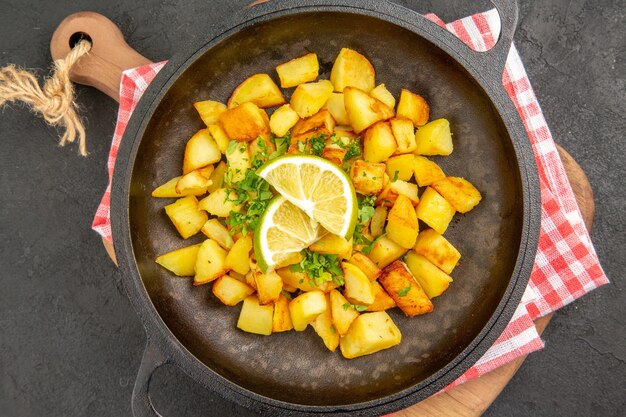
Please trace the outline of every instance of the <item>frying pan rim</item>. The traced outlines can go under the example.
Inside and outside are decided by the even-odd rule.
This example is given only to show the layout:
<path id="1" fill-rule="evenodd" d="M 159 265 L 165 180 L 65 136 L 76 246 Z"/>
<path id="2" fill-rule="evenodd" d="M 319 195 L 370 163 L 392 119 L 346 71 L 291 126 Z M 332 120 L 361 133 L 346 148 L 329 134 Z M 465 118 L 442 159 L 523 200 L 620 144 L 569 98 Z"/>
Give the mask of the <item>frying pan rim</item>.
<path id="1" fill-rule="evenodd" d="M 236 401 L 250 408 L 258 407 L 257 400 L 269 407 L 292 413 L 338 413 L 357 410 L 382 413 L 405 407 L 440 390 L 459 376 L 482 356 L 508 324 L 527 284 L 536 249 L 539 225 L 538 195 L 539 191 L 537 171 L 531 147 L 518 115 L 500 83 L 487 79 L 475 63 L 468 59 L 468 49 L 449 33 L 411 10 L 407 19 L 406 8 L 395 4 L 370 2 L 358 5 L 342 0 L 333 2 L 315 1 L 286 9 L 263 7 L 244 15 L 238 14 L 228 23 L 212 31 L 201 41 L 175 55 L 151 83 L 136 108 L 128 124 L 118 154 L 118 165 L 114 173 L 112 189 L 112 226 L 116 241 L 116 253 L 125 286 L 132 304 L 143 322 L 150 343 L 155 343 L 168 359 L 205 386 L 232 400 L 235 393 Z M 493 314 L 481 331 L 462 352 L 441 369 L 422 382 L 390 395 L 369 401 L 335 406 L 306 405 L 290 403 L 266 397 L 236 384 L 222 376 L 195 357 L 170 330 L 154 305 L 144 285 L 135 260 L 129 221 L 130 184 L 138 150 L 148 124 L 162 100 L 175 82 L 199 57 L 224 40 L 250 26 L 273 19 L 307 12 L 336 12 L 351 13 L 374 18 L 406 29 L 430 42 L 464 68 L 489 99 L 509 135 L 517 162 L 522 186 L 523 221 L 518 254 L 509 284 Z"/>

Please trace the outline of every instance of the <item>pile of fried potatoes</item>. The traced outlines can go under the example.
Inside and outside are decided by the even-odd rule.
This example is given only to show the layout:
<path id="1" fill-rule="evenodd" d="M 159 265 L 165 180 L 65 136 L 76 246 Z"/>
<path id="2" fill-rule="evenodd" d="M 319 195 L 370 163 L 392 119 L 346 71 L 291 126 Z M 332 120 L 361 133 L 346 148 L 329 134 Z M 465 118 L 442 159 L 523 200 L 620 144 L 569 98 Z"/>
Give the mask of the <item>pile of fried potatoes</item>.
<path id="1" fill-rule="evenodd" d="M 445 119 L 430 120 L 430 107 L 422 96 L 403 88 L 397 101 L 382 83 L 377 85 L 374 67 L 366 57 L 354 50 L 343 47 L 335 60 L 329 80 L 318 80 L 319 64 L 316 54 L 311 53 L 275 67 L 281 88 L 293 90 L 288 104 L 282 91 L 269 74 L 255 74 L 243 81 L 234 91 L 227 104 L 209 100 L 193 103 L 206 126 L 188 140 L 184 154 L 182 176 L 174 178 L 154 190 L 153 197 L 178 199 L 164 208 L 183 240 L 201 232 L 208 238 L 203 242 L 159 256 L 155 261 L 178 276 L 194 276 L 194 286 L 212 282 L 212 292 L 224 305 L 233 306 L 243 302 L 237 326 L 240 330 L 263 335 L 290 330 L 303 331 L 310 324 L 331 352 L 339 346 L 344 357 L 352 359 L 400 344 L 401 333 L 385 310 L 397 307 L 408 317 L 433 312 L 432 299 L 446 291 L 452 281 L 451 274 L 462 255 L 443 235 L 456 212 L 467 213 L 479 203 L 482 194 L 468 181 L 459 177 L 447 176 L 437 164 L 426 156 L 452 154 L 453 144 L 449 122 Z M 321 156 L 347 170 L 359 198 L 369 197 L 375 200 L 373 213 L 362 226 L 361 234 L 371 243 L 365 246 L 329 233 L 310 247 L 310 251 L 340 257 L 344 286 L 329 281 L 319 285 L 289 265 L 302 262 L 300 253 L 273 271 L 262 273 L 255 262 L 252 234 L 232 233 L 225 221 L 233 213 L 243 209 L 229 199 L 225 176 L 230 175 L 231 184 L 241 180 L 252 167 L 251 162 L 261 150 L 277 151 L 276 138 L 289 138 L 288 154 L 307 152 L 311 138 L 325 138 Z M 360 154 L 346 159 L 346 143 L 358 140 Z M 265 111 L 272 107 L 271 116 Z"/>

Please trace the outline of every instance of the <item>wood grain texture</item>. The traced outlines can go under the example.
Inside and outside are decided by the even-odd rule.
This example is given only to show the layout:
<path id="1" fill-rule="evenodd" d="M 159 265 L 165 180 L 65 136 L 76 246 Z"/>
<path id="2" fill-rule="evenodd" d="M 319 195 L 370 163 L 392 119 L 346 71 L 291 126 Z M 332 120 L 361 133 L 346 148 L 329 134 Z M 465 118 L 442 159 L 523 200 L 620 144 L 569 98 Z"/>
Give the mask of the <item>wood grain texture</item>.
<path id="1" fill-rule="evenodd" d="M 114 23 L 100 14 L 89 12 L 81 12 L 69 16 L 59 25 L 52 38 L 50 49 L 54 59 L 62 58 L 69 52 L 71 35 L 80 32 L 87 34 L 92 40 L 92 49 L 87 57 L 83 57 L 72 72 L 72 80 L 78 83 L 93 86 L 119 102 L 119 88 L 122 72 L 127 69 L 151 63 L 150 61 L 135 51 L 126 43 L 120 30 Z M 396 413 L 396 417 L 433 417 L 437 416 L 464 417 L 476 417 L 481 415 L 491 404 L 514 375 L 525 359 L 525 355 L 481 377 L 429 398 L 405 410 Z M 592 190 L 584 171 L 568 153 L 557 145 L 563 163 L 587 228 L 591 230 L 595 209 Z M 551 315 L 538 319 L 535 324 L 540 335 L 550 321 Z M 108 254 L 116 265 L 115 251 L 111 243 L 103 239 L 103 244 Z"/>
<path id="2" fill-rule="evenodd" d="M 90 12 L 79 12 L 69 16 L 62 21 L 54 32 L 50 45 L 51 56 L 56 60 L 65 57 L 70 50 L 72 37 L 76 34 L 82 33 L 91 39 L 92 47 L 87 56 L 83 56 L 76 64 L 70 73 L 72 81 L 94 87 L 119 102 L 119 91 L 122 72 L 127 69 L 145 65 L 151 62 L 129 46 L 125 41 L 122 33 L 116 24 L 101 14 Z"/>
<path id="3" fill-rule="evenodd" d="M 396 413 L 395 417 L 479 417 L 489 407 L 512 378 L 523 363 L 527 356 L 523 356 L 481 377 L 469 381 L 463 384 L 429 398 L 407 409 Z M 587 228 L 591 231 L 595 209 L 592 188 L 583 170 L 578 164 L 564 149 L 557 145 L 560 156 L 573 189 L 578 205 Z M 553 315 L 549 315 L 536 320 L 535 323 L 538 333 L 541 334 L 548 324 Z"/>

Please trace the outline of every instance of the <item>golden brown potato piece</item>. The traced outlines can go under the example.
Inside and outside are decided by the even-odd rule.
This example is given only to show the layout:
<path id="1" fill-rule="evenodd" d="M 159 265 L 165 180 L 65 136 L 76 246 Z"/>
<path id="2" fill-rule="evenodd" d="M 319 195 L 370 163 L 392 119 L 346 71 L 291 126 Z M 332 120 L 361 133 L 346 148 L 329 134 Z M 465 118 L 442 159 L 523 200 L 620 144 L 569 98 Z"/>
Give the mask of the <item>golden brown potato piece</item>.
<path id="1" fill-rule="evenodd" d="M 219 243 L 221 247 L 228 250 L 232 248 L 234 242 L 227 228 L 215 218 L 211 218 L 203 226 L 201 230 L 203 234 Z M 248 261 L 246 258 L 246 262 Z"/>
<path id="2" fill-rule="evenodd" d="M 269 119 L 265 111 L 253 103 L 247 102 L 226 111 L 220 115 L 219 122 L 222 127 L 230 139 L 245 142 L 256 140 L 260 136 L 264 138 L 268 138 L 270 133 Z"/>
<path id="3" fill-rule="evenodd" d="M 395 301 L 391 298 L 380 284 L 376 281 L 372 281 L 371 283 L 373 291 L 375 295 L 375 299 L 373 303 L 368 306 L 367 311 L 384 311 L 391 308 L 396 307 Z"/>
<path id="4" fill-rule="evenodd" d="M 374 353 L 400 344 L 401 340 L 401 332 L 385 311 L 375 312 L 362 314 L 355 320 L 349 331 L 340 341 L 340 347 L 342 354 L 345 358 L 350 359 Z"/>
<path id="5" fill-rule="evenodd" d="M 281 91 L 268 74 L 255 74 L 244 80 L 240 85 L 236 87 L 228 102 L 228 108 L 231 109 L 236 107 L 243 103 L 250 102 L 261 108 L 267 108 L 281 105 L 286 102 Z"/>
<path id="6" fill-rule="evenodd" d="M 309 250 L 323 254 L 337 255 L 342 259 L 350 258 L 352 251 L 352 242 L 331 233 L 328 233 L 316 242 L 309 246 Z"/>
<path id="7" fill-rule="evenodd" d="M 184 277 L 189 276 L 193 276 L 195 273 L 195 267 L 197 256 L 201 244 L 197 244 L 169 252 L 156 258 L 155 262 L 172 272 L 176 275 Z"/>
<path id="8" fill-rule="evenodd" d="M 227 255 L 225 261 L 225 265 L 227 269 L 232 270 L 243 275 L 247 274 L 250 269 L 249 258 L 250 252 L 253 247 L 253 242 L 252 237 L 249 233 L 247 236 L 239 238 L 232 246 Z M 266 304 L 262 299 L 262 304 Z"/>
<path id="9" fill-rule="evenodd" d="M 399 308 L 409 317 L 428 313 L 433 310 L 433 304 L 407 267 L 402 261 L 395 261 L 384 269 L 379 280 L 379 281 L 388 294 L 393 298 Z"/>
<path id="10" fill-rule="evenodd" d="M 444 237 L 432 229 L 427 229 L 419 234 L 413 249 L 416 253 L 423 256 L 446 273 L 450 274 L 461 258 L 460 252 Z"/>
<path id="11" fill-rule="evenodd" d="M 365 255 L 359 252 L 355 252 L 352 256 L 348 262 L 356 266 L 367 276 L 370 281 L 374 281 L 379 277 L 381 273 L 381 269 L 370 259 Z"/>
<path id="12" fill-rule="evenodd" d="M 342 336 L 346 334 L 352 323 L 359 315 L 359 312 L 352 308 L 346 298 L 337 290 L 332 290 L 329 294 L 329 299 L 332 319 L 334 326 L 338 333 Z"/>
<path id="13" fill-rule="evenodd" d="M 350 172 L 351 178 L 356 191 L 364 195 L 371 194 L 379 194 L 383 189 L 383 184 L 386 167 L 384 163 L 374 163 L 357 160 L 352 165 Z"/>
<path id="14" fill-rule="evenodd" d="M 388 91 L 384 84 L 380 84 L 368 94 L 373 97 L 382 102 L 392 109 L 395 108 L 396 101 L 392 94 Z"/>
<path id="15" fill-rule="evenodd" d="M 315 291 L 306 292 L 293 299 L 289 304 L 289 309 L 294 330 L 298 331 L 302 331 L 306 329 L 307 325 L 311 323 L 317 316 L 325 311 L 328 307 L 326 296 L 322 291 L 314 290 Z"/>
<path id="16" fill-rule="evenodd" d="M 245 298 L 254 293 L 254 289 L 246 284 L 238 280 L 227 275 L 224 275 L 216 280 L 212 287 L 212 293 L 224 304 L 228 306 L 232 306 L 236 305 L 245 299 Z"/>
<path id="17" fill-rule="evenodd" d="M 311 324 L 316 333 L 321 337 L 325 345 L 331 352 L 335 351 L 339 344 L 339 334 L 336 330 L 332 322 L 331 309 L 327 308 L 324 312 L 317 316 L 317 317 Z M 331 304 L 327 298 L 327 303 Z"/>
<path id="18" fill-rule="evenodd" d="M 183 174 L 187 174 L 192 171 L 220 161 L 221 157 L 221 153 L 217 144 L 211 135 L 208 129 L 204 129 L 199 131 L 187 142 L 184 155 L 183 168 Z"/>
<path id="19" fill-rule="evenodd" d="M 390 120 L 391 128 L 397 143 L 397 148 L 395 152 L 397 154 L 406 154 L 415 151 L 417 144 L 416 146 L 415 132 L 413 124 L 411 120 L 399 117 L 397 117 Z"/>
<path id="20" fill-rule="evenodd" d="M 326 103 L 331 96 L 333 88 L 329 80 L 322 80 L 314 83 L 307 83 L 298 85 L 291 98 L 290 103 L 291 107 L 297 112 L 300 118 L 307 118 L 317 113 Z"/>
<path id="21" fill-rule="evenodd" d="M 237 324 L 238 329 L 251 333 L 263 335 L 271 335 L 273 326 L 274 306 L 272 305 L 263 305 L 259 304 L 258 296 L 250 295 L 244 301 Z"/>
<path id="22" fill-rule="evenodd" d="M 208 193 L 211 193 L 218 189 L 223 187 L 224 183 L 224 176 L 228 169 L 226 164 L 224 161 L 220 161 L 216 166 L 210 177 L 211 183 L 208 187 L 207 190 Z"/>
<path id="23" fill-rule="evenodd" d="M 183 176 L 179 176 L 174 178 L 173 178 L 168 181 L 155 189 L 153 191 L 151 195 L 156 198 L 176 198 L 183 197 L 189 195 L 198 196 L 206 193 L 208 188 L 200 189 L 194 189 L 188 190 L 183 194 L 176 192 L 176 186 L 178 182 Z"/>
<path id="24" fill-rule="evenodd" d="M 196 195 L 201 191 L 206 191 L 211 184 L 210 176 L 215 168 L 211 165 L 192 171 L 181 178 L 178 182 L 175 187 L 176 192 L 182 195 Z"/>
<path id="25" fill-rule="evenodd" d="M 349 125 L 349 119 L 345 107 L 344 97 L 343 93 L 333 93 L 326 103 L 326 107 L 333 117 L 338 124 L 343 125 Z"/>
<path id="26" fill-rule="evenodd" d="M 375 298 L 370 281 L 363 271 L 353 264 L 343 261 L 341 265 L 344 273 L 345 288 L 344 289 L 344 296 L 349 299 L 352 300 L 361 305 L 368 305 L 373 303 Z"/>
<path id="27" fill-rule="evenodd" d="M 227 148 L 230 141 L 225 131 L 218 123 L 208 126 L 208 129 L 211 135 L 217 144 L 219 149 L 221 153 L 225 153 Z"/>
<path id="28" fill-rule="evenodd" d="M 237 197 L 233 190 L 228 195 L 226 188 L 220 188 L 210 194 L 199 202 L 198 209 L 206 211 L 211 214 L 220 217 L 229 217 L 231 211 L 240 212 L 241 207 L 233 202 Z"/>
<path id="29" fill-rule="evenodd" d="M 421 200 L 416 210 L 418 219 L 424 222 L 440 234 L 443 234 L 446 230 L 455 213 L 454 207 L 431 187 L 427 187 L 421 196 Z"/>
<path id="30" fill-rule="evenodd" d="M 378 122 L 392 118 L 395 115 L 393 109 L 389 107 L 382 102 L 372 97 L 364 91 L 358 88 L 352 87 L 346 87 L 344 91 L 344 100 L 346 111 L 352 127 L 357 134 Z"/>
<path id="31" fill-rule="evenodd" d="M 480 193 L 470 182 L 463 178 L 457 177 L 447 177 L 447 178 L 434 182 L 431 186 L 455 208 L 455 210 L 461 213 L 466 213 L 473 209 L 481 201 L 482 197 Z"/>
<path id="32" fill-rule="evenodd" d="M 166 213 L 182 237 L 186 239 L 198 233 L 208 218 L 207 214 L 200 209 L 199 206 L 198 201 L 195 196 L 186 196 L 169 205 L 165 206 Z"/>
<path id="33" fill-rule="evenodd" d="M 406 249 L 412 248 L 415 244 L 418 233 L 418 222 L 415 209 L 407 196 L 399 195 L 389 213 L 387 220 L 387 236 L 399 245 Z"/>
<path id="34" fill-rule="evenodd" d="M 363 157 L 365 161 L 376 163 L 384 162 L 397 150 L 397 143 L 394 137 L 389 122 L 378 122 L 368 129 L 365 132 L 363 140 Z"/>
<path id="35" fill-rule="evenodd" d="M 372 249 L 368 256 L 379 268 L 383 268 L 402 256 L 407 252 L 407 249 L 400 246 L 386 236 L 382 236 L 375 241 Z"/>
<path id="36" fill-rule="evenodd" d="M 282 278 L 275 272 L 273 270 L 272 272 L 255 274 L 255 279 L 258 293 L 259 303 L 263 305 L 273 303 L 277 301 L 281 293 L 283 286 Z"/>
<path id="37" fill-rule="evenodd" d="M 407 154 L 390 157 L 386 162 L 386 170 L 387 174 L 392 180 L 396 180 L 409 181 L 413 175 L 414 171 L 414 160 L 415 156 L 411 154 Z"/>
<path id="38" fill-rule="evenodd" d="M 295 124 L 299 121 L 299 117 L 297 113 L 293 110 L 289 104 L 285 104 L 276 110 L 274 112 L 270 118 L 270 123 L 269 121 L 271 132 L 277 137 L 284 137 Z"/>
<path id="39" fill-rule="evenodd" d="M 345 157 L 347 153 L 347 149 L 340 146 L 336 144 L 329 144 L 325 146 L 325 147 L 322 153 L 321 157 L 340 166 L 341 166 Z"/>
<path id="40" fill-rule="evenodd" d="M 225 260 L 227 252 L 219 246 L 219 244 L 211 239 L 207 239 L 202 244 L 198 252 L 195 268 L 194 285 L 202 285 L 213 281 L 226 273 Z"/>
<path id="41" fill-rule="evenodd" d="M 382 192 L 380 193 L 376 202 L 377 205 L 384 205 L 390 207 L 394 204 L 399 195 L 403 195 L 409 198 L 414 206 L 417 206 L 419 202 L 418 193 L 418 187 L 416 184 L 401 180 L 397 180 L 393 182 L 390 181 L 384 188 Z"/>
<path id="42" fill-rule="evenodd" d="M 305 83 L 313 81 L 318 77 L 319 71 L 319 64 L 317 56 L 314 52 L 278 65 L 276 68 L 282 88 L 290 88 Z"/>
<path id="43" fill-rule="evenodd" d="M 380 236 L 384 233 L 385 224 L 387 217 L 388 211 L 386 205 L 380 205 L 375 208 L 375 211 L 369 225 L 369 230 L 372 237 L 376 238 Z"/>
<path id="44" fill-rule="evenodd" d="M 421 187 L 430 185 L 434 182 L 446 177 L 442 169 L 434 162 L 423 156 L 415 155 L 414 164 L 414 168 L 413 166 L 416 182 Z"/>
<path id="45" fill-rule="evenodd" d="M 201 118 L 207 127 L 213 124 L 217 123 L 221 114 L 227 110 L 227 106 L 222 103 L 215 101 L 209 100 L 204 101 L 196 102 L 193 105 L 199 114 Z"/>
<path id="46" fill-rule="evenodd" d="M 336 125 L 335 121 L 330 113 L 327 109 L 323 109 L 308 118 L 299 120 L 293 127 L 291 134 L 295 137 L 308 133 L 313 132 L 315 135 L 320 133 L 329 136 L 333 133 Z"/>
<path id="47" fill-rule="evenodd" d="M 397 110 L 397 115 L 408 119 L 412 121 L 415 127 L 419 127 L 424 125 L 428 122 L 430 109 L 425 99 L 422 97 L 406 89 L 402 89 L 400 99 Z"/>
<path id="48" fill-rule="evenodd" d="M 450 155 L 453 151 L 453 145 L 449 122 L 445 119 L 437 119 L 419 128 L 416 133 L 416 146 L 415 153 L 419 155 Z"/>
<path id="49" fill-rule="evenodd" d="M 375 87 L 375 72 L 374 68 L 368 59 L 359 53 L 349 48 L 342 48 L 335 61 L 331 72 L 330 79 L 334 87 L 334 91 L 343 92 L 346 87 L 355 87 L 369 93 Z"/>
<path id="50" fill-rule="evenodd" d="M 291 319 L 289 311 L 289 300 L 285 296 L 281 294 L 278 299 L 274 304 L 274 310 L 272 332 L 279 332 L 288 331 L 293 329 L 293 325 Z"/>
<path id="51" fill-rule="evenodd" d="M 427 259 L 411 250 L 405 258 L 407 265 L 415 278 L 422 287 L 427 295 L 431 299 L 440 295 L 447 290 L 450 284 L 453 280 L 450 276 L 438 268 Z"/>

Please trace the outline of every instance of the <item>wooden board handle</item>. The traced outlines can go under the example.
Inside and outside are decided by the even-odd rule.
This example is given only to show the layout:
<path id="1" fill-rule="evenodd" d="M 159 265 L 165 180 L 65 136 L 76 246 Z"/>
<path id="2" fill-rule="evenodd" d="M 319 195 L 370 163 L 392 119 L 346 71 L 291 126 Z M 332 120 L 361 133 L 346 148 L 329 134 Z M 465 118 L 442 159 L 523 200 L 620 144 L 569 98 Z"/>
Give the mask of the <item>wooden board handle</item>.
<path id="1" fill-rule="evenodd" d="M 117 25 L 103 15 L 92 12 L 79 12 L 69 16 L 62 21 L 53 34 L 50 45 L 51 54 L 54 60 L 60 59 L 66 56 L 73 45 L 82 38 L 91 41 L 92 47 L 88 55 L 82 57 L 72 69 L 70 75 L 72 81 L 97 88 L 115 100 L 119 102 L 119 91 L 122 73 L 124 70 L 152 63 L 152 62 L 130 47 L 126 42 L 121 31 Z"/>

